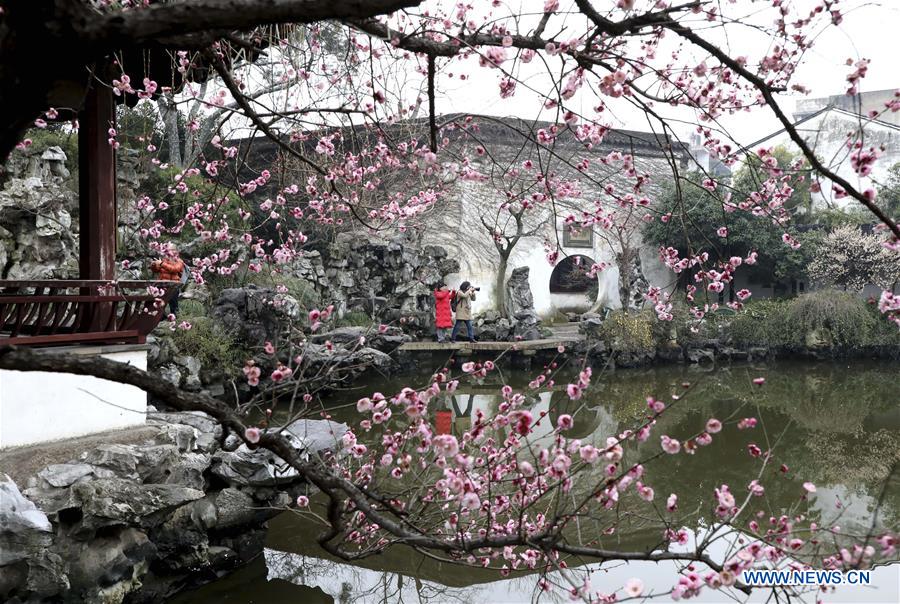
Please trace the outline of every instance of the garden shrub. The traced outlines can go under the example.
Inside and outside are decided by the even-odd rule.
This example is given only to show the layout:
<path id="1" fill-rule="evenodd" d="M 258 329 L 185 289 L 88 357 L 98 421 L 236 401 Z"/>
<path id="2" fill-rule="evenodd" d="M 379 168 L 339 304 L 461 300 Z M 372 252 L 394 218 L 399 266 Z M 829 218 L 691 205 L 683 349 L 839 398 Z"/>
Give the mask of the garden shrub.
<path id="1" fill-rule="evenodd" d="M 367 313 L 359 311 L 353 311 L 346 313 L 336 321 L 336 326 L 341 327 L 346 327 L 350 326 L 355 327 L 367 327 L 372 325 L 373 321 L 371 317 Z"/>
<path id="2" fill-rule="evenodd" d="M 811 335 L 820 343 L 827 346 L 852 347 L 879 345 L 900 345 L 900 334 L 894 325 L 880 316 L 877 310 L 853 293 L 831 290 L 822 290 L 801 295 L 789 300 L 760 300 L 749 303 L 744 310 L 733 317 L 728 330 L 734 343 L 742 346 L 799 347 L 808 345 L 807 337 Z"/>
<path id="3" fill-rule="evenodd" d="M 787 326 L 787 313 L 790 300 L 758 300 L 747 304 L 744 310 L 735 314 L 731 319 L 727 330 L 735 344 L 746 346 L 781 346 L 786 344 L 785 333 Z"/>
<path id="4" fill-rule="evenodd" d="M 206 316 L 198 316 L 188 317 L 186 313 L 181 313 L 192 326 L 189 330 L 176 329 L 172 334 L 173 340 L 181 354 L 197 358 L 203 367 L 221 370 L 230 377 L 236 374 L 244 359 L 244 355 L 234 340 L 224 331 L 219 323 L 210 317 Z"/>
<path id="5" fill-rule="evenodd" d="M 654 342 L 653 329 L 656 318 L 649 312 L 631 313 L 618 310 L 611 312 L 600 328 L 600 335 L 616 351 L 635 353 L 649 352 L 654 349 Z"/>
<path id="6" fill-rule="evenodd" d="M 865 301 L 852 293 L 829 290 L 822 290 L 800 296 L 791 301 L 787 312 L 788 344 L 800 346 L 805 345 L 808 334 L 815 332 L 829 340 L 832 345 L 841 346 L 863 346 L 871 343 L 871 335 L 874 329 L 873 315 L 867 309 Z"/>

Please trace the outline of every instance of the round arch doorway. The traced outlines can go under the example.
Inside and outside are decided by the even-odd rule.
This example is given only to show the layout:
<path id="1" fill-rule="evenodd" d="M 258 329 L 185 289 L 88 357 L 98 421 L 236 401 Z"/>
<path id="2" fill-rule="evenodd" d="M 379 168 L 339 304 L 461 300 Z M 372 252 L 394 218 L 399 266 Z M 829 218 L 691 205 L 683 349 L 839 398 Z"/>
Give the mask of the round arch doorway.
<path id="1" fill-rule="evenodd" d="M 572 255 L 565 258 L 557 264 L 551 275 L 549 284 L 551 304 L 557 311 L 582 313 L 591 310 L 596 304 L 600 282 L 596 276 L 591 276 L 589 272 L 594 262 L 591 258 L 583 255 Z"/>

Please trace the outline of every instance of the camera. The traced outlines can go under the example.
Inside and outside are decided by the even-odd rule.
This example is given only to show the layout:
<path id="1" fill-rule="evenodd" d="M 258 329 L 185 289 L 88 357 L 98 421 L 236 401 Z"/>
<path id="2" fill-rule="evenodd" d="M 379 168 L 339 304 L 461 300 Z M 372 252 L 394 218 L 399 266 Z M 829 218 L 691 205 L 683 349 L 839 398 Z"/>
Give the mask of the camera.
<path id="1" fill-rule="evenodd" d="M 474 289 L 476 291 L 480 291 L 481 288 L 479 287 L 475 287 L 471 288 Z"/>

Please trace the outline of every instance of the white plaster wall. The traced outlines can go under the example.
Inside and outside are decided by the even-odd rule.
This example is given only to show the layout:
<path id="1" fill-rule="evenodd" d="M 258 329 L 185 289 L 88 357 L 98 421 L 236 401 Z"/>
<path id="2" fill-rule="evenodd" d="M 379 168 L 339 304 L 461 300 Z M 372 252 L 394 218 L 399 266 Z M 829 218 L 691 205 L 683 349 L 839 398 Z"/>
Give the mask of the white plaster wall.
<path id="1" fill-rule="evenodd" d="M 135 387 L 87 376 L 59 373 L 0 370 L 0 448 L 32 444 L 85 435 L 102 431 L 145 424 L 147 406 L 146 393 Z M 145 371 L 147 367 L 147 349 L 92 353 L 111 360 L 132 365 Z"/>
<path id="2" fill-rule="evenodd" d="M 523 154 L 520 143 L 501 142 L 488 145 L 497 164 L 473 162 L 474 167 L 487 177 L 482 181 L 458 181 L 440 205 L 422 219 L 417 226 L 422 234 L 422 243 L 445 246 L 450 256 L 460 262 L 460 272 L 447 276 L 448 285 L 455 289 L 465 279 L 482 288 L 474 305 L 475 314 L 495 308 L 496 294 L 494 290 L 500 256 L 481 219 L 494 224 L 498 207 L 505 199 L 496 179 L 498 171 L 517 165 L 540 151 L 529 147 L 529 154 Z M 614 183 L 621 189 L 630 187 L 634 183 L 615 168 L 593 161 L 591 175 L 597 182 L 585 180 L 570 167 L 543 157 L 552 172 L 580 181 L 580 196 L 560 200 L 553 206 L 548 205 L 527 213 L 526 224 L 529 230 L 536 225 L 542 225 L 539 232 L 520 240 L 514 249 L 508 263 L 506 278 L 518 267 L 529 266 L 529 281 L 537 314 L 547 317 L 557 311 L 549 286 L 554 267 L 546 259 L 545 242 L 555 248 L 563 239 L 562 221 L 569 213 L 594 212 L 596 200 L 610 200 L 597 183 Z M 609 266 L 598 274 L 598 296 L 594 307 L 621 308 L 618 290 L 618 273 L 613 251 L 598 230 L 595 234 L 593 248 L 561 247 L 559 260 L 569 255 L 582 255 Z M 645 191 L 648 197 L 654 198 L 671 172 L 667 158 L 643 155 L 637 150 L 635 165 L 639 172 L 651 174 L 652 178 Z M 641 252 L 645 276 L 652 285 L 668 288 L 674 281 L 672 273 L 658 261 L 656 249 Z M 574 158 L 605 156 L 615 145 L 590 150 L 578 149 L 572 152 Z M 630 153 L 628 145 L 616 149 Z M 635 231 L 638 248 L 640 235 Z"/>

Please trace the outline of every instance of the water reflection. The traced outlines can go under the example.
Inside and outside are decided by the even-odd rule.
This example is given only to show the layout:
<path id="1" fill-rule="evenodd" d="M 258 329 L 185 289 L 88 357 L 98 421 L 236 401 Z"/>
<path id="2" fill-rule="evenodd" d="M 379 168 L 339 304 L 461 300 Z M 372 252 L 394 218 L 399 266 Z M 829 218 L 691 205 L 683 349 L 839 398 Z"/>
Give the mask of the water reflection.
<path id="1" fill-rule="evenodd" d="M 482 577 L 476 572 L 467 587 L 448 586 L 445 572 L 459 567 L 442 567 L 433 561 L 407 557 L 404 568 L 384 570 L 379 560 L 365 561 L 356 566 L 293 552 L 265 549 L 268 581 L 286 581 L 301 588 L 315 584 L 333 604 L 394 604 L 400 602 L 427 604 L 461 603 L 472 604 L 521 604 L 532 602 L 560 604 L 571 600 L 564 589 L 557 589 L 548 593 L 536 591 L 536 575 L 502 578 L 495 570 Z M 545 576 L 553 585 L 566 585 L 570 580 L 580 585 L 586 578 L 595 590 L 606 593 L 624 585 L 631 577 L 640 576 L 644 582 L 646 595 L 658 594 L 658 601 L 669 601 L 666 596 L 681 568 L 674 562 L 656 563 L 595 563 L 573 568 L 566 577 L 555 571 Z M 877 588 L 858 586 L 841 587 L 826 598 L 827 602 L 848 603 L 860 602 L 894 604 L 900 601 L 900 565 L 876 568 L 872 573 L 872 582 Z M 772 595 L 761 590 L 750 596 L 732 589 L 724 589 L 719 591 L 705 590 L 691 601 L 704 602 L 765 602 Z M 794 593 L 790 601 L 813 603 L 823 595 L 815 590 Z M 724 555 L 730 543 L 714 542 L 710 552 L 714 557 Z M 274 604 L 300 601 L 284 599 L 270 601 Z M 691 543 L 702 536 L 691 534 Z"/>
<path id="2" fill-rule="evenodd" d="M 268 573 L 267 580 L 280 579 L 299 586 L 316 585 L 337 604 L 392 604 L 397 602 L 444 603 L 467 603 L 483 601 L 483 589 L 476 587 L 449 587 L 442 584 L 397 572 L 383 572 L 290 552 L 280 551 L 267 548 L 264 553 Z"/>
<path id="3" fill-rule="evenodd" d="M 868 531 L 877 502 L 885 488 L 877 525 L 894 529 L 900 524 L 900 476 L 884 487 L 891 467 L 900 460 L 900 410 L 896 397 L 896 364 L 782 363 L 765 367 L 742 366 L 705 371 L 676 367 L 618 372 L 595 377 L 592 389 L 579 401 L 571 401 L 560 387 L 531 394 L 527 405 L 534 415 L 546 414 L 534 433 L 537 444 L 549 438 L 559 414 L 570 414 L 576 423 L 567 436 L 600 445 L 610 436 L 630 426 L 645 413 L 645 399 L 683 393 L 686 380 L 695 387 L 660 419 L 655 437 L 642 445 L 640 455 L 659 452 L 659 433 L 683 440 L 701 430 L 709 417 L 759 417 L 759 428 L 746 431 L 727 430 L 695 455 L 664 456 L 648 468 L 647 482 L 661 498 L 677 492 L 680 509 L 691 511 L 682 519 L 688 531 L 702 530 L 716 520 L 709 503 L 714 488 L 724 483 L 743 496 L 748 478 L 759 471 L 759 460 L 747 455 L 747 445 L 773 443 L 775 459 L 761 479 L 767 495 L 757 503 L 768 517 L 796 509 L 806 480 L 814 482 L 819 490 L 804 503 L 803 511 L 819 522 L 839 523 L 845 531 Z M 314 542 L 320 528 L 298 515 L 284 514 L 271 523 L 266 556 L 267 580 L 318 588 L 314 593 L 305 587 L 303 598 L 270 602 L 527 602 L 535 599 L 535 577 L 500 578 L 496 570 L 472 569 L 428 559 L 399 546 L 353 566 L 329 559 Z M 479 410 L 489 416 L 498 412 L 500 383 L 462 384 L 454 396 L 435 402 L 437 427 L 458 435 L 470 428 L 472 415 Z M 637 575 L 654 591 L 668 590 L 678 569 L 663 564 L 590 565 L 594 586 L 618 586 Z M 650 550 L 661 544 L 658 522 L 620 523 L 618 532 L 603 536 L 600 524 L 587 527 L 599 547 Z M 842 602 L 900 602 L 900 567 L 895 565 L 876 571 L 878 590 L 844 590 L 826 600 Z M 333 419 L 355 425 L 360 419 L 345 397 L 334 401 Z M 412 380 L 405 378 L 363 385 L 364 392 L 381 391 L 390 396 Z M 504 376 L 521 389 L 535 376 L 521 373 Z M 699 601 L 724 602 L 723 593 L 705 592 Z M 542 594 L 540 602 L 568 601 L 567 595 L 557 593 L 552 599 Z M 766 377 L 765 387 L 755 388 L 751 382 L 757 375 Z M 193 602 L 212 602 L 200 593 Z M 247 580 L 250 586 L 266 579 L 257 577 Z M 781 464 L 788 466 L 787 474 L 779 471 Z M 565 375 L 556 384 L 566 384 Z"/>

